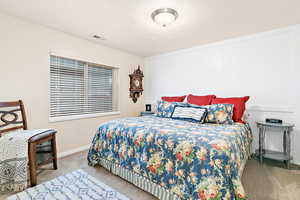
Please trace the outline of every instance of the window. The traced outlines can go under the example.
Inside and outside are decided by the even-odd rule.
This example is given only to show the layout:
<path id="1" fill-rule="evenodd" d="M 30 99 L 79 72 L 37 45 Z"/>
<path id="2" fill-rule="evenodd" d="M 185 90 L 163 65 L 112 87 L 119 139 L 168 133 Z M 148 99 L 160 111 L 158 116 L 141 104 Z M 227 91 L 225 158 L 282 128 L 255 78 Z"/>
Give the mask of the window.
<path id="1" fill-rule="evenodd" d="M 108 114 L 118 114 L 117 87 L 117 69 L 81 61 L 51 55 L 50 58 L 50 121 L 56 121 L 86 117 L 90 117 Z"/>

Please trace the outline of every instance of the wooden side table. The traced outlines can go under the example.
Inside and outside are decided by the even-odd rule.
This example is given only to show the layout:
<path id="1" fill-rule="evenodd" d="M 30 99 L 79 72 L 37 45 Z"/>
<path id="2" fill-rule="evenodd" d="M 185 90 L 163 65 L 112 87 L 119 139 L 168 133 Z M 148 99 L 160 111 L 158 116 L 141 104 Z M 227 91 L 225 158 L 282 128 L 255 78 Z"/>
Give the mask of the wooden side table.
<path id="1" fill-rule="evenodd" d="M 259 157 L 261 163 L 263 162 L 263 158 L 267 158 L 277 160 L 284 161 L 286 164 L 286 166 L 289 170 L 290 164 L 290 160 L 292 160 L 291 151 L 291 135 L 294 125 L 294 124 L 285 123 L 279 124 L 271 123 L 267 123 L 262 121 L 260 122 L 256 122 L 257 126 L 259 130 L 259 149 L 255 151 Z M 283 132 L 283 152 L 269 150 L 265 149 L 265 134 L 267 129 L 275 129 L 282 130 Z"/>
<path id="2" fill-rule="evenodd" d="M 141 116 L 153 115 L 154 113 L 155 112 L 147 111 L 143 111 L 145 112 L 141 112 L 140 115 Z"/>

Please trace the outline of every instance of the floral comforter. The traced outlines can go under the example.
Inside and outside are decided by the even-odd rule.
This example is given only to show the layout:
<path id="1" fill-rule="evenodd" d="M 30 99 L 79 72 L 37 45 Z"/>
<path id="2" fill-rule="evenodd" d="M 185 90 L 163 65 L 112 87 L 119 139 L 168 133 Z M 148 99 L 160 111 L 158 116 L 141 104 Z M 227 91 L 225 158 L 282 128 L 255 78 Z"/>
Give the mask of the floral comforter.
<path id="1" fill-rule="evenodd" d="M 100 163 L 100 158 L 104 158 L 127 169 L 131 170 L 140 175 L 176 194 L 183 199 L 199 199 L 204 200 L 233 199 L 239 200 L 246 199 L 245 193 L 241 181 L 242 172 L 250 152 L 249 150 L 252 139 L 252 135 L 249 126 L 244 124 L 223 125 L 211 124 L 200 124 L 167 118 L 163 118 L 152 116 L 144 116 L 146 117 L 125 118 L 108 122 L 101 125 L 98 129 L 91 145 L 88 156 L 89 165 L 96 165 Z"/>

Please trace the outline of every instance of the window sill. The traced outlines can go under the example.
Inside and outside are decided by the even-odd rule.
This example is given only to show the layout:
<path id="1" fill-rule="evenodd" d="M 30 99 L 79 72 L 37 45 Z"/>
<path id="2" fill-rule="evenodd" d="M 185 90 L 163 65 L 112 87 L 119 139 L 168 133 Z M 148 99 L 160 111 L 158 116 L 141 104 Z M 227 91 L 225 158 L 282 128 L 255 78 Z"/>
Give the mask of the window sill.
<path id="1" fill-rule="evenodd" d="M 55 122 L 67 121 L 72 120 L 80 119 L 91 118 L 107 116 L 118 115 L 120 114 L 120 111 L 115 111 L 117 112 L 100 113 L 87 114 L 79 115 L 66 116 L 58 117 L 49 117 L 49 121 L 50 123 Z"/>

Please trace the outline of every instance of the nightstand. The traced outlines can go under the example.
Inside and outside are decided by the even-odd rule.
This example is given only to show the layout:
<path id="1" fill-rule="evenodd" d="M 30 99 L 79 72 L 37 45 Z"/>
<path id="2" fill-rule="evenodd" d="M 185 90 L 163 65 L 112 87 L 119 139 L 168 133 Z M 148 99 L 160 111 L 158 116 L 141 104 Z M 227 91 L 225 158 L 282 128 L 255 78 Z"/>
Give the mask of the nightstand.
<path id="1" fill-rule="evenodd" d="M 140 116 L 144 116 L 153 115 L 154 113 L 155 112 L 148 111 L 144 111 L 140 113 Z"/>
<path id="2" fill-rule="evenodd" d="M 260 122 L 256 122 L 257 126 L 259 130 L 259 149 L 255 151 L 259 157 L 261 163 L 263 162 L 263 158 L 267 158 L 277 160 L 284 161 L 289 170 L 290 160 L 292 160 L 291 151 L 291 135 L 294 125 L 294 124 L 285 123 L 279 124 L 271 123 L 267 123 L 262 121 Z M 266 130 L 276 130 L 283 131 L 283 152 L 274 151 L 265 149 L 265 136 Z"/>

